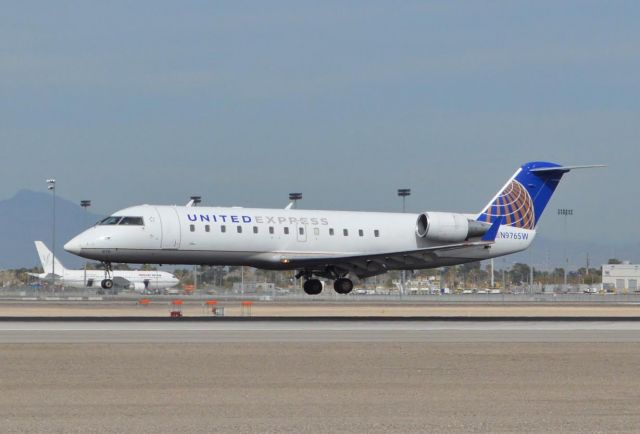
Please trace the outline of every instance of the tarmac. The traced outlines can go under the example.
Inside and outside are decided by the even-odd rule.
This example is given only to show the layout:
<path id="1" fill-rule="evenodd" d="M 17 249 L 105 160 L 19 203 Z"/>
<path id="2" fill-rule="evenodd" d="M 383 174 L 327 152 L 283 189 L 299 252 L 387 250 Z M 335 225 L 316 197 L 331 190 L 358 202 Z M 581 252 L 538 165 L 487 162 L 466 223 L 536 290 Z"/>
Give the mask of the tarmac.
<path id="1" fill-rule="evenodd" d="M 640 375 L 640 322 L 628 321 L 518 321 L 514 322 L 452 321 L 265 321 L 190 322 L 6 321 L 0 323 L 0 418 L 3 432 L 296 432 L 405 432 L 637 432 L 640 425 Z"/>
<path id="2" fill-rule="evenodd" d="M 381 321 L 373 320 L 353 321 L 349 320 L 271 321 L 257 319 L 250 321 L 217 322 L 129 321 L 118 322 L 86 321 L 74 321 L 0 322 L 0 344 L 21 343 L 63 343 L 80 344 L 103 343 L 200 343 L 205 344 L 228 343 L 328 343 L 351 342 L 386 343 L 404 342 L 411 343 L 472 343 L 537 342 L 541 343 L 584 342 L 588 343 L 615 342 L 640 343 L 640 322 L 622 321 L 506 321 L 496 322 L 474 321 L 455 322 L 429 321 Z"/>
<path id="3" fill-rule="evenodd" d="M 484 317 L 488 318 L 503 317 L 525 317 L 529 318 L 556 317 L 623 317 L 627 318 L 640 317 L 640 304 L 631 303 L 611 304 L 521 303 L 517 304 L 502 303 L 484 304 L 445 303 L 357 302 L 330 302 L 311 300 L 304 302 L 253 301 L 250 310 L 250 316 L 255 317 L 431 317 Z M 118 301 L 38 301 L 0 300 L 0 317 L 163 317 L 168 317 L 172 307 L 169 300 L 150 299 L 150 304 L 141 305 L 138 300 Z M 212 308 L 206 305 L 204 300 L 191 300 L 183 298 L 184 304 L 179 307 L 185 317 L 212 316 Z M 237 317 L 247 314 L 239 301 L 218 301 L 215 307 L 224 309 L 224 316 Z"/>

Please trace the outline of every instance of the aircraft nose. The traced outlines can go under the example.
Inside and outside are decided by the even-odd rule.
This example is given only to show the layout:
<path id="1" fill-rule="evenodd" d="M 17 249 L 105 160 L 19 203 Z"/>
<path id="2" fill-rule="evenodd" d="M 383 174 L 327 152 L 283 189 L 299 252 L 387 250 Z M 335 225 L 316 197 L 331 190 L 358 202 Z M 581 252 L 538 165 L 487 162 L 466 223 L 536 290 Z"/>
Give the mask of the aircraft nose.
<path id="1" fill-rule="evenodd" d="M 69 241 L 64 245 L 64 250 L 71 253 L 76 255 L 80 254 L 81 250 L 81 244 L 77 236 Z"/>

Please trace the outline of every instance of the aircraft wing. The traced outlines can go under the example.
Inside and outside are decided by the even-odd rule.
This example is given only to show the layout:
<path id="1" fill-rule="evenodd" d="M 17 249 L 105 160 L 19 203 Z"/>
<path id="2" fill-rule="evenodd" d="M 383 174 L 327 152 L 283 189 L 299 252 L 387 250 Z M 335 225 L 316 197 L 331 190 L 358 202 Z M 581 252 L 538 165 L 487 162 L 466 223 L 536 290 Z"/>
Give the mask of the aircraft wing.
<path id="1" fill-rule="evenodd" d="M 402 252 L 393 252 L 377 254 L 328 257 L 305 257 L 289 258 L 289 263 L 301 268 L 319 268 L 332 267 L 339 272 L 352 272 L 360 278 L 365 278 L 385 273 L 389 269 L 411 269 L 435 267 L 440 266 L 441 260 L 448 258 L 476 260 L 478 251 L 489 247 L 493 244 L 494 240 L 467 242 L 437 246 Z"/>

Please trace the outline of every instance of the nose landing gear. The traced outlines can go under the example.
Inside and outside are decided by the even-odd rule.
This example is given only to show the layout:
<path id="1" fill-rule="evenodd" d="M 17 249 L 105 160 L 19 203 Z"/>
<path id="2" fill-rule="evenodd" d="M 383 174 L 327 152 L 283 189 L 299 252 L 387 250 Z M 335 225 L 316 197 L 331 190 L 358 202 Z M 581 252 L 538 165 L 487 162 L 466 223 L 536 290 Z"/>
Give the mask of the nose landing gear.
<path id="1" fill-rule="evenodd" d="M 110 262 L 102 262 L 102 264 L 105 270 L 105 278 L 101 281 L 101 285 L 102 289 L 104 289 L 109 290 L 113 288 L 112 271 L 112 266 Z"/>

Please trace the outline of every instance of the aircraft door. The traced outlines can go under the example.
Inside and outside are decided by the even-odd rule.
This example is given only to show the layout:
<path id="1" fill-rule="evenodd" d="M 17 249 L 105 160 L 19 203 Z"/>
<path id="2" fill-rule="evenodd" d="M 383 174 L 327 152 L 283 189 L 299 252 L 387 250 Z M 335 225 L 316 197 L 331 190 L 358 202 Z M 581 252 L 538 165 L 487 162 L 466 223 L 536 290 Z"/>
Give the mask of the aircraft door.
<path id="1" fill-rule="evenodd" d="M 160 219 L 162 236 L 161 237 L 161 249 L 178 249 L 180 246 L 181 237 L 179 217 L 177 211 L 174 207 L 156 207 Z"/>
<path id="2" fill-rule="evenodd" d="M 306 242 L 307 240 L 307 225 L 302 224 L 298 224 L 296 225 L 296 229 L 297 241 L 300 242 Z"/>

